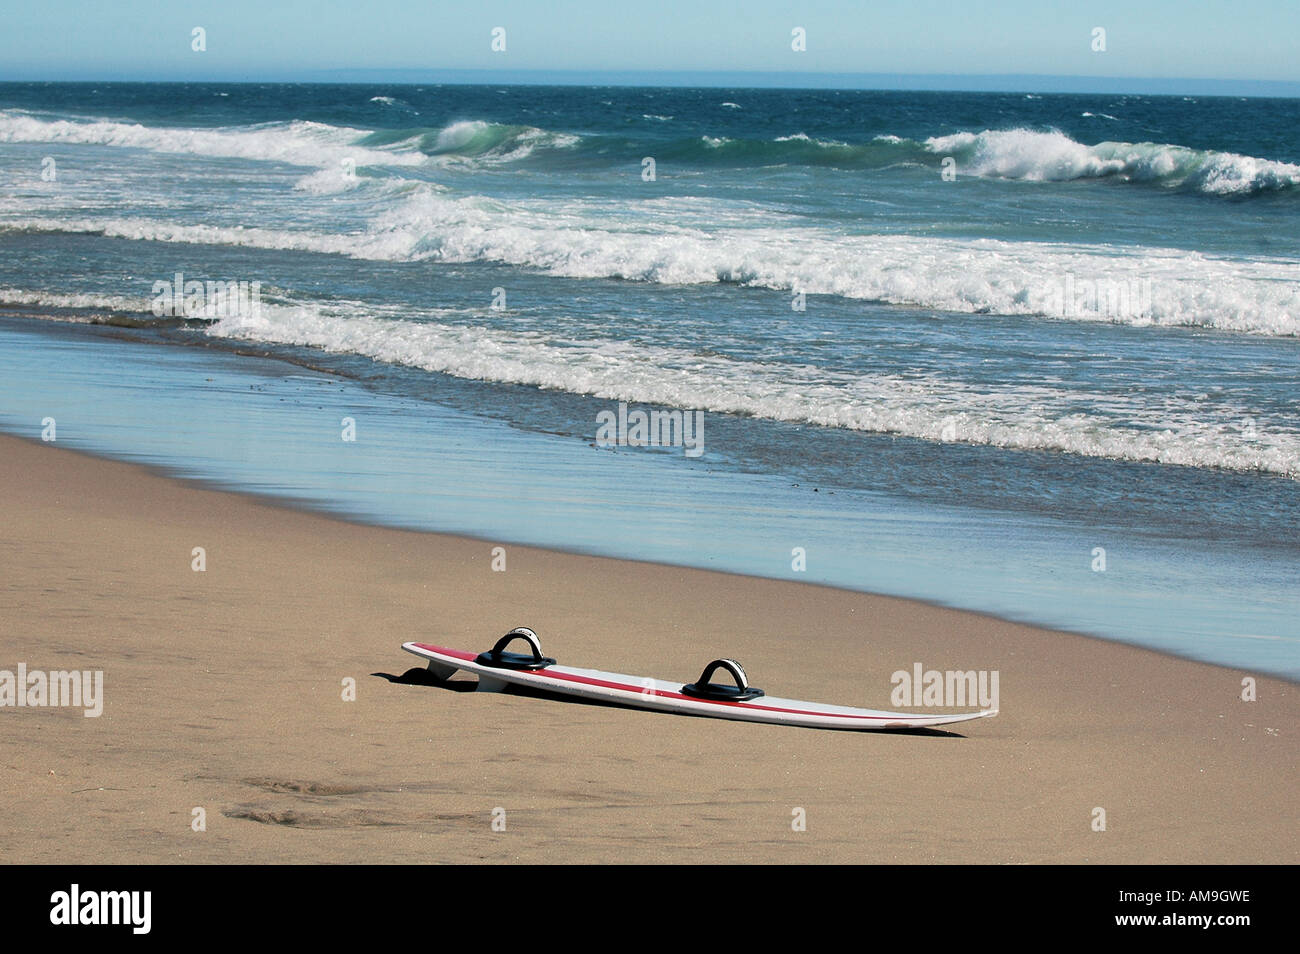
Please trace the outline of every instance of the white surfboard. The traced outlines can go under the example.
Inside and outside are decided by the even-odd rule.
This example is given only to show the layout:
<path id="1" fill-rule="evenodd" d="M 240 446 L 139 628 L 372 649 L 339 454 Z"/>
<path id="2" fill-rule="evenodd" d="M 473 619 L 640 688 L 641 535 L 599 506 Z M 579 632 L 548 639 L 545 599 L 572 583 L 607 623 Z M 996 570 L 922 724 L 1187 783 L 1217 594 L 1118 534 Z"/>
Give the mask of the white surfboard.
<path id="1" fill-rule="evenodd" d="M 941 714 L 904 713 L 839 706 L 772 697 L 749 686 L 743 668 L 733 660 L 714 660 L 696 683 L 688 684 L 564 666 L 542 655 L 539 641 L 532 631 L 521 627 L 508 633 L 487 653 L 474 653 L 415 642 L 404 643 L 402 649 L 426 660 L 429 672 L 443 681 L 460 669 L 478 675 L 478 691 L 500 691 L 510 684 L 638 708 L 736 720 L 848 730 L 876 730 L 939 726 L 995 716 L 997 709 Z M 515 639 L 524 639 L 533 651 L 529 654 L 506 653 L 505 646 Z M 733 686 L 713 683 L 709 678 L 718 668 L 727 671 L 737 683 Z"/>

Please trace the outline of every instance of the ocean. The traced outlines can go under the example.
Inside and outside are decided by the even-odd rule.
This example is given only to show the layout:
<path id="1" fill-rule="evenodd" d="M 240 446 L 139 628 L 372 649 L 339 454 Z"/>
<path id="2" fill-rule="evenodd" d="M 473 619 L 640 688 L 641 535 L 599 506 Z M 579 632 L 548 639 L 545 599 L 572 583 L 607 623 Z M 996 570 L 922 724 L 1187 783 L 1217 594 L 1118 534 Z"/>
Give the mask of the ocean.
<path id="1" fill-rule="evenodd" d="M 63 444 L 377 523 L 897 594 L 1128 642 L 1226 665 L 1300 677 L 1300 99 L 748 89 L 421 85 L 5 83 L 0 96 L 0 429 L 39 439 L 50 417 Z M 620 442 L 638 413 L 656 413 L 667 447 Z M 697 453 L 684 443 L 680 424 L 699 420 Z"/>

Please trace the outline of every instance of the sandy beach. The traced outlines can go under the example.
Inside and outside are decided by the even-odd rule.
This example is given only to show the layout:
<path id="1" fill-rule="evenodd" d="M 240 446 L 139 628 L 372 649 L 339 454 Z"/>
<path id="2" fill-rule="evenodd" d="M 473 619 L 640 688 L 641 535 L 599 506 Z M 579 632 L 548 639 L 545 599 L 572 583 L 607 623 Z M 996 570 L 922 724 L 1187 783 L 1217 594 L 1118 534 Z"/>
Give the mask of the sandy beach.
<path id="1" fill-rule="evenodd" d="M 3 709 L 0 856 L 10 863 L 525 862 L 1296 863 L 1298 692 L 1291 682 L 1258 677 L 1256 702 L 1241 701 L 1243 673 L 1116 644 L 902 600 L 821 587 L 508 546 L 506 572 L 493 572 L 490 542 L 361 526 L 155 475 L 144 468 L 0 436 L 0 479 L 6 507 L 0 540 L 2 669 L 103 670 L 103 715 L 88 719 L 79 708 Z M 419 663 L 398 647 L 412 638 L 480 650 L 517 624 L 537 630 L 548 653 L 571 665 L 689 680 L 714 656 L 736 656 L 769 694 L 888 709 L 891 671 L 912 667 L 999 670 L 1001 714 L 945 734 L 845 733 L 688 718 L 511 694 L 475 693 L 463 673 L 448 687 L 392 681 Z M 192 569 L 194 547 L 205 548 L 206 569 Z M 1095 808 L 1105 809 L 1105 831 L 1094 831 Z"/>

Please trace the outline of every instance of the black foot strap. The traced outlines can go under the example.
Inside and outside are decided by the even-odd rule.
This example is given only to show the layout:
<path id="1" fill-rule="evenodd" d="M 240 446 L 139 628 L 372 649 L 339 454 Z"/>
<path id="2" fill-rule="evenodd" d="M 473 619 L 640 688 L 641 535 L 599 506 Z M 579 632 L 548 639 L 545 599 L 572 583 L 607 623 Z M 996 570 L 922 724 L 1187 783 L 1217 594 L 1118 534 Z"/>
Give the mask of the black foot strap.
<path id="1" fill-rule="evenodd" d="M 744 701 L 763 696 L 763 690 L 749 686 L 745 672 L 739 662 L 731 659 L 718 659 L 709 663 L 696 683 L 684 685 L 681 690 L 684 695 L 703 699 L 733 701 Z M 736 682 L 734 686 L 715 684 L 709 681 L 715 671 L 720 668 L 727 670 Z"/>
<path id="2" fill-rule="evenodd" d="M 478 664 L 495 668 L 518 670 L 538 670 L 556 664 L 556 659 L 542 656 L 539 638 L 533 631 L 525 627 L 520 627 L 512 630 L 500 638 L 492 649 L 479 655 L 475 660 Z M 531 647 L 531 654 L 524 654 L 505 651 L 505 647 L 515 639 L 524 639 Z"/>

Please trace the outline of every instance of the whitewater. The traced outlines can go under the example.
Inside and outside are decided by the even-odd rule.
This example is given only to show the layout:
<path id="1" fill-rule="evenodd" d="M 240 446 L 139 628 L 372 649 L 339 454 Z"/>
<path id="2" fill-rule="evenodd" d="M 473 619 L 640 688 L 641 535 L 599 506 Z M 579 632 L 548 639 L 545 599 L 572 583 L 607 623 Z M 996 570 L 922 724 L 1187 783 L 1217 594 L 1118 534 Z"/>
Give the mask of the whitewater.
<path id="1" fill-rule="evenodd" d="M 382 522 L 762 575 L 785 573 L 793 546 L 807 549 L 809 581 L 931 599 L 1238 664 L 1295 672 L 1293 582 L 1300 563 L 1300 321 L 1300 101 L 1156 96 L 470 86 L 0 83 L 0 365 L 0 427 L 19 433 L 56 416 L 62 442 Z M 708 441 L 698 460 L 652 448 L 598 447 L 595 422 L 617 403 L 703 413 Z M 258 309 L 154 315 L 154 287 L 180 273 L 195 281 L 259 283 Z M 488 461 L 501 458 L 529 488 L 526 499 L 500 491 Z M 346 469 L 336 469 L 342 419 L 360 435 Z M 637 509 L 656 487 L 670 503 Z M 1090 569 L 1100 547 L 1111 570 Z"/>

